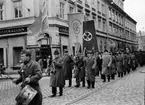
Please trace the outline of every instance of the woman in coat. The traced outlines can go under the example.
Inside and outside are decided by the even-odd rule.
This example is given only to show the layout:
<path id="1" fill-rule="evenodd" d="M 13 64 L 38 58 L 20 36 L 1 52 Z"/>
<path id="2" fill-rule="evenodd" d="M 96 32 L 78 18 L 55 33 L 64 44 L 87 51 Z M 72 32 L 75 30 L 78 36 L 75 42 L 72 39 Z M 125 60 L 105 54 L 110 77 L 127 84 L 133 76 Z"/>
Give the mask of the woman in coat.
<path id="1" fill-rule="evenodd" d="M 60 54 L 58 50 L 55 50 L 54 52 L 54 56 L 55 56 L 52 62 L 52 69 L 50 73 L 51 73 L 50 76 L 50 85 L 52 88 L 52 95 L 49 97 L 55 97 L 57 93 L 57 87 L 59 87 L 59 96 L 62 96 L 63 94 L 63 89 L 65 81 L 64 78 L 63 63 L 63 59 L 64 58 L 60 57 Z"/>

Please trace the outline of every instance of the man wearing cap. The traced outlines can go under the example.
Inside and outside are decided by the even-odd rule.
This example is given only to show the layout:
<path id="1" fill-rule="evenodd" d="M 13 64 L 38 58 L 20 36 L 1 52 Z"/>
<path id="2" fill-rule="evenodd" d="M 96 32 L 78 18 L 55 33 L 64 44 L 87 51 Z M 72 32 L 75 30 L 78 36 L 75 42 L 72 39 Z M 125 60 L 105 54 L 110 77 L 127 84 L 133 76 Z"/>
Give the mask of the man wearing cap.
<path id="1" fill-rule="evenodd" d="M 64 66 L 63 64 L 64 74 L 65 80 L 69 80 L 69 87 L 71 87 L 72 83 L 72 65 L 73 61 L 72 58 L 68 55 L 68 51 L 66 48 L 64 51 L 64 58 L 63 56 Z"/>
<path id="2" fill-rule="evenodd" d="M 52 88 L 52 95 L 49 97 L 55 97 L 57 93 L 57 87 L 59 87 L 59 96 L 62 96 L 63 95 L 63 91 L 64 83 L 65 82 L 64 79 L 63 62 L 63 58 L 59 56 L 61 55 L 60 54 L 58 50 L 55 50 L 54 53 L 54 60 L 53 58 L 52 63 L 51 67 L 52 65 L 52 70 L 50 72 L 50 85 Z"/>
<path id="3" fill-rule="evenodd" d="M 38 81 L 42 78 L 42 74 L 40 66 L 37 62 L 31 60 L 31 54 L 29 50 L 23 50 L 21 53 L 21 59 L 23 63 L 22 68 L 21 66 L 20 77 L 19 79 L 15 79 L 12 81 L 16 84 L 18 84 L 22 82 L 22 86 L 21 84 L 22 89 L 27 85 L 29 85 L 37 91 L 37 94 L 36 95 L 28 105 L 42 105 L 42 94 L 40 88 L 39 83 Z M 17 103 L 17 105 L 22 105 L 22 103 Z"/>
<path id="4" fill-rule="evenodd" d="M 92 51 L 88 51 L 87 53 L 86 64 L 85 68 L 86 72 L 86 78 L 88 86 L 88 88 L 93 87 L 91 88 L 95 88 L 95 74 L 96 60 L 94 56 L 93 57 L 93 52 Z"/>

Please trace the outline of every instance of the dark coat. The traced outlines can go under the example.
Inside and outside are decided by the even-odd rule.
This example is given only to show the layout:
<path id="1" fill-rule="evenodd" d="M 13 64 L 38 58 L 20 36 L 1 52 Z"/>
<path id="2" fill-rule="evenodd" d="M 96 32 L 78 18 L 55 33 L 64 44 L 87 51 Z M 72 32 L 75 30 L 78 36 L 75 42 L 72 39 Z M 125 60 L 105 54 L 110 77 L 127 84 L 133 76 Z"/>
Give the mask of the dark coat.
<path id="1" fill-rule="evenodd" d="M 65 82 L 64 77 L 63 64 L 63 58 L 62 57 L 58 57 L 54 59 L 55 63 L 51 63 L 53 64 L 51 65 L 55 67 L 52 67 L 54 71 L 51 71 L 50 78 L 50 86 L 53 87 L 64 87 Z"/>
<path id="2" fill-rule="evenodd" d="M 64 56 L 63 59 L 64 63 L 63 67 L 64 71 L 65 80 L 68 80 L 72 78 L 72 64 L 73 62 L 70 56 Z"/>
<path id="3" fill-rule="evenodd" d="M 120 54 L 119 53 L 116 57 L 116 62 L 117 72 L 123 72 L 124 70 L 124 65 L 123 67 L 124 63 L 124 56 Z"/>
<path id="4" fill-rule="evenodd" d="M 86 79 L 91 82 L 95 82 L 95 70 L 96 64 L 96 60 L 93 56 L 89 58 L 86 58 L 86 64 L 85 68 L 86 72 Z"/>
<path id="5" fill-rule="evenodd" d="M 39 81 L 42 77 L 42 74 L 40 66 L 38 63 L 31 60 L 25 65 L 25 64 L 22 65 L 21 70 L 21 71 L 24 70 L 23 75 L 20 71 L 21 75 L 20 73 L 21 76 L 20 77 L 16 82 L 16 84 L 18 84 L 22 82 L 23 80 L 24 78 L 24 80 L 28 77 L 30 77 L 30 83 L 27 85 L 29 85 L 37 91 L 37 93 L 33 100 L 28 104 L 31 105 L 42 105 L 42 95 L 41 90 L 39 84 L 38 80 Z M 21 83 L 23 84 L 21 85 L 22 89 L 28 84 Z"/>
<path id="6" fill-rule="evenodd" d="M 111 74 L 112 74 L 116 73 L 116 56 L 112 55 L 112 63 L 110 68 L 111 70 Z"/>

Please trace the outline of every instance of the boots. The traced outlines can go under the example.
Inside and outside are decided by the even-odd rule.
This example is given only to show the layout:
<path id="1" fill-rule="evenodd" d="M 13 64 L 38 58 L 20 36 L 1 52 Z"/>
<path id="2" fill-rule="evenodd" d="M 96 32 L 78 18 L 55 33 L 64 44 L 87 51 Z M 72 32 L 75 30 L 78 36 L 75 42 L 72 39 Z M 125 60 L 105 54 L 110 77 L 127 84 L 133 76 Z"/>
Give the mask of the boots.
<path id="1" fill-rule="evenodd" d="M 95 88 L 95 82 L 92 82 L 92 88 Z"/>
<path id="2" fill-rule="evenodd" d="M 90 81 L 87 80 L 88 87 L 87 87 L 89 90 L 90 86 Z"/>
<path id="3" fill-rule="evenodd" d="M 103 82 L 106 82 L 106 77 L 103 73 L 102 76 Z"/>
<path id="4" fill-rule="evenodd" d="M 110 81 L 110 75 L 107 75 L 108 81 L 109 83 Z"/>

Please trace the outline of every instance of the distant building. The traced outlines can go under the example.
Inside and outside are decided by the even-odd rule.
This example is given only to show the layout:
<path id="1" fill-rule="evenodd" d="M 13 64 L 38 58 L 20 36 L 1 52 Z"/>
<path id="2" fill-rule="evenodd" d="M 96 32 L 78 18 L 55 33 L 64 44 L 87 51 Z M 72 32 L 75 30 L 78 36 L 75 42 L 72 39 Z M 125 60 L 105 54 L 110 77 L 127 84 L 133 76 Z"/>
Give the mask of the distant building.
<path id="1" fill-rule="evenodd" d="M 96 35 L 98 44 L 99 51 L 102 52 L 107 48 L 110 52 L 110 47 L 107 43 L 108 39 L 110 39 L 114 42 L 116 46 L 116 50 L 123 49 L 126 47 L 129 47 L 131 51 L 137 49 L 136 34 L 136 21 L 130 17 L 127 13 L 124 12 L 124 0 L 77 0 L 73 2 L 75 0 L 46 0 L 47 4 L 47 11 L 49 23 L 49 27 L 48 34 L 52 36 L 52 53 L 55 49 L 59 49 L 62 51 L 68 48 L 69 27 L 68 26 L 68 18 L 67 14 L 70 13 L 83 12 L 85 16 L 86 16 L 88 20 L 95 20 Z M 35 20 L 35 16 L 39 17 L 39 0 L 1 0 L 0 3 L 0 59 L 0 63 L 3 63 L 5 66 L 10 67 L 16 66 L 20 59 L 20 53 L 22 48 L 27 48 L 32 49 L 33 53 L 33 59 L 40 55 L 39 51 L 41 46 L 35 43 L 35 36 L 28 36 L 27 29 Z M 42 38 L 41 44 L 46 43 Z"/>
<path id="2" fill-rule="evenodd" d="M 138 45 L 138 50 L 145 51 L 145 32 L 143 31 L 144 32 L 139 31 L 141 32 L 137 33 L 137 37 Z"/>

